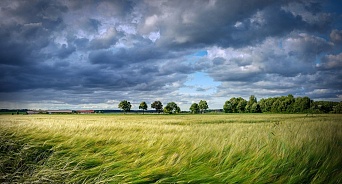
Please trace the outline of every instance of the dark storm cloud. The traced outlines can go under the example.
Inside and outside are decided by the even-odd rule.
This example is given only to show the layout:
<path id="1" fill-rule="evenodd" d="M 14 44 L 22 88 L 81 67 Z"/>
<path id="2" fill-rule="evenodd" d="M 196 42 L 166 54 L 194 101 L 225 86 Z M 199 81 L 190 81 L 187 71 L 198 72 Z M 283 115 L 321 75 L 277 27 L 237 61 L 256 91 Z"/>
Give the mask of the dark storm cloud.
<path id="1" fill-rule="evenodd" d="M 325 18 L 321 18 L 316 22 L 307 20 L 300 14 L 295 14 L 298 12 L 291 12 L 291 8 L 285 8 L 290 1 L 283 2 L 279 1 L 204 1 L 200 3 L 197 1 L 187 1 L 175 2 L 158 5 L 158 12 L 151 12 L 145 16 L 145 23 L 140 29 L 141 32 L 156 30 L 160 30 L 163 36 L 157 43 L 173 47 L 189 47 L 210 45 L 214 45 L 224 47 L 234 47 L 254 44 L 264 40 L 266 37 L 275 36 L 281 36 L 295 30 L 313 30 L 317 31 L 320 26 L 322 31 L 327 31 L 330 20 L 327 14 Z M 307 13 L 320 13 L 318 8 L 309 8 L 316 5 L 305 4 Z M 299 1 L 296 6 L 303 5 Z"/>
<path id="2" fill-rule="evenodd" d="M 234 34 L 234 26 L 240 19 L 248 18 L 257 13 L 258 9 L 262 9 L 273 4 L 268 1 L 249 1 L 245 2 L 239 1 L 214 1 L 204 1 L 201 3 L 198 1 L 186 1 L 176 2 L 172 1 L 158 7 L 164 11 L 157 17 L 156 25 L 159 26 L 161 32 L 164 36 L 159 41 L 159 43 L 175 47 L 201 46 L 208 45 L 231 46 L 235 44 L 246 44 L 247 40 L 244 39 L 235 41 Z M 149 20 L 150 16 L 145 20 Z M 251 40 L 247 42 L 251 42 L 254 40 Z"/>
<path id="3" fill-rule="evenodd" d="M 120 67 L 123 65 L 129 65 L 135 63 L 140 63 L 140 66 L 143 67 L 153 64 L 163 65 L 163 63 L 157 61 L 180 58 L 189 52 L 183 51 L 174 51 L 158 47 L 150 42 L 141 41 L 145 44 L 134 45 L 136 47 L 128 48 L 119 48 L 115 49 L 107 50 L 92 51 L 89 55 L 89 61 L 94 64 L 98 64 L 106 66 L 115 68 L 116 67 Z M 177 67 L 174 65 L 170 67 Z M 178 68 L 182 70 L 184 68 Z M 178 64 L 182 64 L 181 62 Z"/>
<path id="4" fill-rule="evenodd" d="M 7 19 L 3 21 L 6 22 L 10 20 L 16 23 L 29 23 L 42 22 L 46 27 L 50 28 L 54 28 L 59 24 L 53 24 L 61 20 L 61 14 L 67 12 L 68 8 L 60 3 L 59 1 L 5 1 L 7 0 L 1 2 L 2 15 L 6 15 Z"/>
<path id="5" fill-rule="evenodd" d="M 16 65 L 24 66 L 28 64 L 32 64 L 40 61 L 45 56 L 41 52 L 42 49 L 49 45 L 52 30 L 56 31 L 63 28 L 61 14 L 67 11 L 66 7 L 59 4 L 58 2 L 54 3 L 36 1 L 35 3 L 24 1 L 19 2 L 11 1 L 1 1 L 1 14 L 3 18 L 0 23 L 1 25 L 0 37 L 1 41 L 0 46 L 1 64 Z M 66 53 L 63 47 L 60 56 L 63 57 Z"/>
<path id="6" fill-rule="evenodd" d="M 63 44 L 61 48 L 58 50 L 57 55 L 60 59 L 64 59 L 68 57 L 71 54 L 76 51 L 76 47 L 75 47 L 71 45 L 72 46 L 68 46 L 65 44 Z"/>
<path id="7" fill-rule="evenodd" d="M 21 95 L 32 102 L 40 100 L 58 104 L 73 104 L 106 103 L 124 98 L 152 100 L 157 97 L 166 100 L 173 100 L 177 97 L 182 104 L 198 98 L 187 94 L 180 94 L 179 89 L 185 86 L 185 82 L 190 80 L 190 75 L 197 72 L 207 73 L 211 78 L 221 84 L 214 95 L 219 97 L 231 94 L 244 95 L 258 91 L 259 95 L 269 96 L 290 93 L 308 95 L 319 98 L 327 97 L 332 99 L 341 96 L 341 47 L 342 39 L 341 11 L 333 8 L 334 1 L 305 0 L 301 1 L 238 0 L 140 1 L 58 1 L 0 1 L 0 24 L 0 101 L 13 101 Z M 211 91 L 204 86 L 193 90 L 204 93 L 203 97 L 211 98 L 205 92 Z M 206 51 L 207 55 L 194 56 L 199 51 Z M 40 90 L 42 95 L 34 96 Z M 228 89 L 234 87 L 235 91 Z"/>
<path id="8" fill-rule="evenodd" d="M 89 27 L 87 28 L 91 30 L 89 31 L 97 32 L 100 25 L 101 25 L 101 21 L 98 21 L 100 20 L 89 18 L 87 23 Z"/>
<path id="9" fill-rule="evenodd" d="M 263 40 L 267 37 L 272 36 L 281 36 L 287 33 L 292 31 L 296 28 L 302 27 L 300 25 L 306 24 L 300 17 L 294 16 L 288 12 L 286 12 L 279 7 L 267 7 L 261 11 L 256 12 L 255 14 L 250 17 L 246 18 L 240 22 L 235 23 L 234 28 L 232 32 L 232 41 L 237 45 L 242 45 L 258 43 Z"/>

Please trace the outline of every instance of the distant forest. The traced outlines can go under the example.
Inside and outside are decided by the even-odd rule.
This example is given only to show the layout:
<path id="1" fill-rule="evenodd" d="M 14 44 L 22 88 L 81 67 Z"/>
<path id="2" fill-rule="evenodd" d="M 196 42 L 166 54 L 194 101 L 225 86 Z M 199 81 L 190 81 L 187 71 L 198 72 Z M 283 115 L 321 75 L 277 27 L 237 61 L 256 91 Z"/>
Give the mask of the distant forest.
<path id="1" fill-rule="evenodd" d="M 223 107 L 223 111 L 227 113 L 342 113 L 342 102 L 322 101 L 314 101 L 307 97 L 299 97 L 295 98 L 290 93 L 288 96 L 284 96 L 261 99 L 259 102 L 254 95 L 251 95 L 248 101 L 240 97 L 236 98 L 236 97 L 231 98 L 230 100 L 226 101 Z"/>

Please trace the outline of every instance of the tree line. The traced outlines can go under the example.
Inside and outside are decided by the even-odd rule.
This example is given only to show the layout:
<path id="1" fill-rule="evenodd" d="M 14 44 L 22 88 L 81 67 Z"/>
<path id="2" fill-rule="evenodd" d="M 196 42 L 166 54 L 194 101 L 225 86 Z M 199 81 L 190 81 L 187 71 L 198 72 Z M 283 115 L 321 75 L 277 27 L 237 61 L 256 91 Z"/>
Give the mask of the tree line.
<path id="1" fill-rule="evenodd" d="M 342 102 L 320 101 L 314 101 L 307 97 L 299 97 L 295 98 L 291 93 L 287 96 L 273 97 L 262 99 L 258 102 L 257 99 L 254 95 L 251 95 L 248 101 L 240 97 L 236 98 L 234 97 L 227 101 L 225 103 L 223 107 L 223 111 L 227 113 L 342 113 Z"/>
<path id="2" fill-rule="evenodd" d="M 262 98 L 259 102 L 254 95 L 251 95 L 248 101 L 241 97 L 233 97 L 226 101 L 223 106 L 223 112 L 228 113 L 342 113 L 342 102 L 320 101 L 314 101 L 307 97 L 294 97 L 291 93 L 287 96 L 274 97 L 266 98 Z M 157 114 L 163 112 L 169 114 L 181 113 L 180 107 L 174 102 L 169 102 L 164 108 L 162 102 L 158 101 L 155 101 L 151 104 L 151 108 L 156 110 Z M 199 113 L 203 113 L 209 108 L 208 103 L 204 100 L 202 100 L 198 103 L 194 103 L 190 106 L 189 111 L 194 114 Z M 130 102 L 126 100 L 119 102 L 118 108 L 122 109 L 125 113 L 130 111 L 131 107 L 132 107 Z M 139 107 L 144 113 L 148 108 L 148 104 L 144 101 L 140 103 Z"/>
<path id="3" fill-rule="evenodd" d="M 180 107 L 174 102 L 169 102 L 164 108 L 162 102 L 158 101 L 154 101 L 151 105 L 151 108 L 155 109 L 157 113 L 161 113 L 161 112 L 165 113 L 170 114 L 180 113 L 181 111 Z M 202 100 L 198 103 L 200 104 L 194 103 L 192 104 L 190 108 L 190 111 L 193 113 L 197 113 L 201 112 L 202 113 L 209 108 L 207 102 L 204 100 Z M 130 111 L 132 106 L 130 102 L 126 100 L 124 100 L 119 103 L 118 108 L 122 109 L 124 112 L 125 113 Z M 140 103 L 139 108 L 140 109 L 144 112 L 143 113 L 148 109 L 148 106 L 146 102 L 144 101 Z"/>

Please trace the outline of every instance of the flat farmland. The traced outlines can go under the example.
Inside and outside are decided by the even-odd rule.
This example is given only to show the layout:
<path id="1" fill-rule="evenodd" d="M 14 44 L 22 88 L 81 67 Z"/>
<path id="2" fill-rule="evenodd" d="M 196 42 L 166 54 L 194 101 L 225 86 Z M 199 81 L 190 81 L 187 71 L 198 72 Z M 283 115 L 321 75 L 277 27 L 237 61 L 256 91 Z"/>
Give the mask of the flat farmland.
<path id="1" fill-rule="evenodd" d="M 7 183 L 105 183 L 342 183 L 342 115 L 324 114 L 317 115 L 295 114 L 241 114 L 167 115 L 148 114 L 104 115 L 0 115 L 0 183 Z"/>

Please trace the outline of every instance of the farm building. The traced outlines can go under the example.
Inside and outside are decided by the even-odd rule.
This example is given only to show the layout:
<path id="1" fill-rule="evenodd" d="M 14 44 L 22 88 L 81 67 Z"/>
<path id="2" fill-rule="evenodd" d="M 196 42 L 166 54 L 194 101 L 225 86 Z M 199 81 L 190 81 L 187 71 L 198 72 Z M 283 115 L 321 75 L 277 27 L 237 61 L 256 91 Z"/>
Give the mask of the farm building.
<path id="1" fill-rule="evenodd" d="M 76 110 L 75 112 L 79 114 L 88 114 L 95 113 L 95 111 L 93 110 Z"/>
<path id="2" fill-rule="evenodd" d="M 80 114 L 88 114 L 95 113 L 95 111 L 93 110 L 30 110 L 26 111 L 26 114 L 71 114 L 75 113 Z"/>
<path id="3" fill-rule="evenodd" d="M 26 114 L 40 114 L 45 112 L 42 111 L 32 110 L 28 110 L 27 112 L 26 110 Z"/>
<path id="4" fill-rule="evenodd" d="M 31 114 L 45 114 L 49 113 L 45 110 L 28 110 L 27 109 L 26 114 L 30 115 Z"/>
<path id="5" fill-rule="evenodd" d="M 49 114 L 71 114 L 74 112 L 71 110 L 47 110 L 46 112 Z"/>

